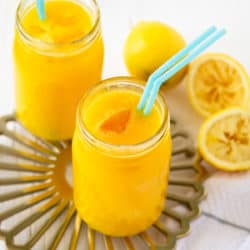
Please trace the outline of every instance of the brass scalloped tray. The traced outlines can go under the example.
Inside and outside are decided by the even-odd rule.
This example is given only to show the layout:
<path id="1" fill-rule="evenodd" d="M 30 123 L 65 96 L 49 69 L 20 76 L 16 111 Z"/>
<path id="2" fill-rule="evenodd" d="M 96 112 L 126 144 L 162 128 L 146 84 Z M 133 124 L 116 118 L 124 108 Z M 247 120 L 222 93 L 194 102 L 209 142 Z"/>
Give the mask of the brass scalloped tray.
<path id="1" fill-rule="evenodd" d="M 171 170 L 165 208 L 157 222 L 144 232 L 136 236 L 124 238 L 115 238 L 103 235 L 89 228 L 78 216 L 72 200 L 71 175 L 71 147 L 70 142 L 48 142 L 33 136 L 18 123 L 14 115 L 0 117 L 0 234 L 6 241 L 7 246 L 11 249 L 27 250 L 32 249 L 38 250 L 57 249 L 123 250 L 142 250 L 146 249 L 165 250 L 173 249 L 178 238 L 183 236 L 189 231 L 190 221 L 199 215 L 199 202 L 204 197 L 203 183 L 203 171 L 198 162 L 193 145 L 188 134 L 180 128 L 175 120 L 171 120 L 172 130 L 173 146 Z"/>

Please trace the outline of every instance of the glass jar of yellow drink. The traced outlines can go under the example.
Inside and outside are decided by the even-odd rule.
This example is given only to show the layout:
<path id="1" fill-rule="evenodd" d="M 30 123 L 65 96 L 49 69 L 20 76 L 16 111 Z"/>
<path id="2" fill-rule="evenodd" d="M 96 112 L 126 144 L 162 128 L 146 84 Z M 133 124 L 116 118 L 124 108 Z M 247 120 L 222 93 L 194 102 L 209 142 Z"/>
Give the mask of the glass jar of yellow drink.
<path id="1" fill-rule="evenodd" d="M 16 112 L 18 118 L 24 126 L 36 135 L 49 140 L 70 139 L 72 138 L 75 125 L 75 118 L 77 105 L 80 99 L 87 89 L 101 79 L 104 49 L 100 24 L 100 15 L 98 6 L 94 0 L 53 0 L 45 1 L 46 15 L 46 19 L 43 21 L 39 19 L 35 3 L 35 0 L 22 0 L 18 7 L 16 17 L 16 32 L 14 42 L 14 61 L 15 81 L 16 103 Z"/>
<path id="2" fill-rule="evenodd" d="M 136 109 L 140 97 L 143 91 L 143 87 L 137 80 L 130 78 L 113 78 L 105 81 L 95 87 L 87 93 L 80 103 L 78 108 L 76 129 L 73 140 L 73 165 L 74 199 L 76 207 L 81 218 L 93 228 L 107 235 L 120 236 L 132 235 L 141 232 L 157 220 L 163 208 L 165 199 L 168 179 L 171 150 L 170 121 L 168 110 L 164 98 L 159 95 L 150 114 L 146 117 Z"/>

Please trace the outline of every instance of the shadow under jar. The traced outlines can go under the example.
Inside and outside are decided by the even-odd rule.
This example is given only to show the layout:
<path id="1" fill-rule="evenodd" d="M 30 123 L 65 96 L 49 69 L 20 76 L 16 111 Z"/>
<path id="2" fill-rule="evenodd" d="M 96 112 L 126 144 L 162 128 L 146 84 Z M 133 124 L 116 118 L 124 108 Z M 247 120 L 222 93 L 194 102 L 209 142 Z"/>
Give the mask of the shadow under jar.
<path id="1" fill-rule="evenodd" d="M 16 15 L 16 30 L 13 49 L 14 59 L 16 110 L 17 117 L 24 126 L 34 134 L 45 139 L 52 140 L 58 140 L 71 139 L 73 135 L 77 105 L 83 95 L 90 86 L 100 81 L 102 73 L 104 49 L 100 23 L 100 13 L 97 4 L 94 0 L 53 0 L 45 1 L 46 13 L 46 20 L 40 20 L 36 9 L 35 0 L 22 0 L 19 4 Z"/>
<path id="2" fill-rule="evenodd" d="M 115 236 L 124 236 L 136 234 L 148 228 L 161 214 L 164 204 L 167 188 L 172 144 L 170 133 L 170 119 L 165 99 L 159 94 L 150 115 L 146 116 L 136 110 L 137 105 L 144 88 L 140 82 L 134 79 L 121 77 L 108 79 L 90 90 L 81 101 L 78 108 L 77 121 L 73 142 L 73 167 L 74 199 L 76 207 L 80 216 L 92 228 L 105 234 Z"/>

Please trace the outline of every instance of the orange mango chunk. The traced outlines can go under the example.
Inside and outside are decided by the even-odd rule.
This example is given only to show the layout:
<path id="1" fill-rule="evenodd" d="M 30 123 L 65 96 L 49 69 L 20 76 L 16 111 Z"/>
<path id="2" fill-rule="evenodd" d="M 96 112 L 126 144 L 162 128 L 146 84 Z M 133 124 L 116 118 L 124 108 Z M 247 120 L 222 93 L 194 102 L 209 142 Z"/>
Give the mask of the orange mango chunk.
<path id="1" fill-rule="evenodd" d="M 126 128 L 130 119 L 131 115 L 131 110 L 127 109 L 118 112 L 112 115 L 103 122 L 100 127 L 103 132 L 109 132 L 118 133 L 118 134 L 123 132 Z"/>

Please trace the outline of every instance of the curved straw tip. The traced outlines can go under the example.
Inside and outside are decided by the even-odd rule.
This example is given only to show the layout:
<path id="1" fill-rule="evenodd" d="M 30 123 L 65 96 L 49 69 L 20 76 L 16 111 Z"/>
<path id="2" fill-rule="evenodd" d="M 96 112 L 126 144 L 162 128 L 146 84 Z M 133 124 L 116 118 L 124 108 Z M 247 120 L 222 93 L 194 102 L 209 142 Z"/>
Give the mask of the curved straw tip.
<path id="1" fill-rule="evenodd" d="M 216 25 L 212 25 L 208 28 L 211 30 L 216 30 L 217 29 Z"/>

